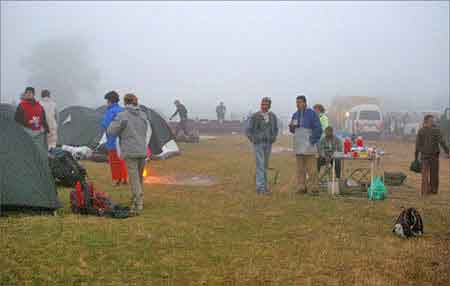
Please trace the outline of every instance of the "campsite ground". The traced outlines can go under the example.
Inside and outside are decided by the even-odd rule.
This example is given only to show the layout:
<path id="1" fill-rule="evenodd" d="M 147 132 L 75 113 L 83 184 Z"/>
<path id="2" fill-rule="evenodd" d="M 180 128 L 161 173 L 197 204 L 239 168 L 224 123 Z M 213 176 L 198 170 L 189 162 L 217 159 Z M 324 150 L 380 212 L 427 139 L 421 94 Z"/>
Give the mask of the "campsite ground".
<path id="1" fill-rule="evenodd" d="M 441 160 L 441 191 L 439 195 L 421 200 L 417 198 L 418 176 L 407 171 L 413 153 L 413 145 L 401 142 L 378 142 L 389 153 L 384 160 L 387 171 L 404 171 L 409 176 L 402 187 L 391 187 L 388 199 L 374 202 L 366 199 L 365 194 L 356 192 L 332 200 L 325 192 L 316 197 L 293 194 L 295 183 L 295 158 L 287 152 L 272 155 L 271 166 L 282 172 L 271 196 L 257 196 L 254 191 L 254 162 L 249 144 L 242 137 L 231 136 L 203 141 L 199 144 L 182 144 L 183 155 L 166 161 L 151 162 L 151 172 L 153 176 L 181 173 L 209 175 L 218 180 L 215 186 L 145 185 L 145 210 L 140 216 L 122 220 L 80 216 L 69 213 L 68 190 L 61 189 L 59 195 L 64 204 L 57 216 L 41 216 L 15 215 L 0 219 L 0 285 L 227 285 L 450 285 L 450 193 L 448 160 Z M 425 234 L 422 238 L 403 240 L 391 234 L 391 228 L 402 207 L 414 206 L 422 213 L 425 224 Z M 109 170 L 106 164 L 85 162 L 90 178 L 98 189 L 109 192 L 115 201 L 126 204 L 129 199 L 128 187 L 112 188 L 110 181 Z M 288 138 L 283 138 L 281 145 L 288 146 Z"/>

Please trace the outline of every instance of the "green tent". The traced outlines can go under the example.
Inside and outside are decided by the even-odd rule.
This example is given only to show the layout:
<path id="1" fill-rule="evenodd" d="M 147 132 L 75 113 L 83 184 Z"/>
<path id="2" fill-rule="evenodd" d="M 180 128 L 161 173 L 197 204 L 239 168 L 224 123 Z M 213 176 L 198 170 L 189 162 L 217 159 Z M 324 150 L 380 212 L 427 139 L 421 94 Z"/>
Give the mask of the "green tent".
<path id="1" fill-rule="evenodd" d="M 15 113 L 15 109 L 13 105 L 7 104 L 0 104 L 0 120 L 14 120 Z"/>
<path id="2" fill-rule="evenodd" d="M 61 145 L 82 146 L 86 146 L 93 149 L 98 145 L 103 133 L 101 126 L 102 114 L 101 114 L 90 108 L 79 106 L 72 106 L 63 110 L 59 113 L 58 134 L 58 144 Z"/>
<path id="3" fill-rule="evenodd" d="M 5 111 L 0 109 L 0 129 L 2 133 L 0 137 L 0 170 L 0 210 L 28 208 L 39 209 L 52 210 L 62 207 L 57 197 L 56 187 L 48 163 L 48 157 L 40 151 L 29 134 L 8 115 Z"/>
<path id="4" fill-rule="evenodd" d="M 143 105 L 140 105 L 141 110 L 146 114 L 149 121 L 151 125 L 152 131 L 152 135 L 149 144 L 152 154 L 152 159 L 165 159 L 180 153 L 179 149 L 174 139 L 175 139 L 170 127 L 166 121 L 159 113 L 152 109 Z M 107 111 L 107 106 L 102 106 L 96 109 L 97 112 L 103 115 Z"/>

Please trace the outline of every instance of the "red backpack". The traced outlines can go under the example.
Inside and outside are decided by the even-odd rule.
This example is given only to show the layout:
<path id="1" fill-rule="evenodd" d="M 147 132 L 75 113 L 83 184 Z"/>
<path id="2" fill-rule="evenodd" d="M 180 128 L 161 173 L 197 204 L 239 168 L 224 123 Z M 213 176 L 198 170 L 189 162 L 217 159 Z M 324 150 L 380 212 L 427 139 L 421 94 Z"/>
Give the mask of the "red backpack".
<path id="1" fill-rule="evenodd" d="M 95 192 L 94 187 L 92 183 L 88 184 L 87 183 L 78 181 L 75 186 L 75 189 L 71 191 L 70 196 L 70 200 L 71 208 L 73 213 L 88 214 L 95 214 L 101 216 L 103 216 L 106 212 L 111 210 L 113 206 L 112 201 L 108 194 L 104 192 Z"/>
<path id="2" fill-rule="evenodd" d="M 99 216 L 109 216 L 115 218 L 127 218 L 129 215 L 129 208 L 118 205 L 113 203 L 110 197 L 107 193 L 103 192 L 98 192 L 94 191 L 94 187 L 92 183 L 88 184 L 84 180 L 76 182 L 75 189 L 71 190 L 70 197 L 70 201 L 71 209 L 73 213 L 82 214 L 93 214 Z"/>

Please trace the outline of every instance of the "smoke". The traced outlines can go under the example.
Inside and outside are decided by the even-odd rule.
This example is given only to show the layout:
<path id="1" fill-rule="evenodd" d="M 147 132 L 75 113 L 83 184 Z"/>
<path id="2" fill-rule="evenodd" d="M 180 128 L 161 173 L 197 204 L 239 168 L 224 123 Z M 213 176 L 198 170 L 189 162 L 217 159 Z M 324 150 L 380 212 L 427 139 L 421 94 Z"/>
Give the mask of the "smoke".
<path id="1" fill-rule="evenodd" d="M 82 37 L 76 36 L 61 36 L 48 39 L 39 43 L 32 49 L 30 54 L 24 57 L 22 61 L 23 66 L 28 73 L 28 83 L 38 89 L 50 89 L 51 95 L 61 108 L 70 105 L 81 104 L 81 99 L 89 96 L 95 94 L 99 79 L 99 71 L 92 65 L 93 61 L 87 40 Z"/>

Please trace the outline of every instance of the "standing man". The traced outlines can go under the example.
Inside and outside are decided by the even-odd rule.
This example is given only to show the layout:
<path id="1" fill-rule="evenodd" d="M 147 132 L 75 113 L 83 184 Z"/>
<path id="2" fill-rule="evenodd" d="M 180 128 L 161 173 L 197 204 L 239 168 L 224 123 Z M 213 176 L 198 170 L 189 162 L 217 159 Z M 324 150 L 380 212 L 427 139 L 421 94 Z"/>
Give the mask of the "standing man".
<path id="1" fill-rule="evenodd" d="M 22 125 L 26 131 L 30 134 L 36 144 L 40 149 L 42 153 L 46 155 L 48 150 L 46 138 L 46 135 L 49 131 L 49 127 L 47 123 L 45 111 L 41 104 L 35 100 L 35 89 L 32 87 L 27 87 L 16 110 L 15 117 L 15 121 Z"/>
<path id="2" fill-rule="evenodd" d="M 329 125 L 329 121 L 328 117 L 325 113 L 325 108 L 320 104 L 315 104 L 313 108 L 316 113 L 318 114 L 321 126 L 323 132 Z"/>
<path id="3" fill-rule="evenodd" d="M 124 96 L 125 111 L 118 113 L 106 131 L 109 136 L 118 136 L 120 140 L 121 157 L 125 159 L 129 174 L 132 196 L 131 211 L 136 214 L 143 209 L 143 173 L 145 165 L 145 159 L 147 155 L 147 149 L 149 137 L 149 133 L 150 125 L 144 112 L 139 109 L 137 97 L 131 93 Z"/>
<path id="4" fill-rule="evenodd" d="M 44 109 L 49 129 L 49 133 L 47 135 L 47 141 L 49 150 L 56 147 L 57 140 L 58 116 L 58 112 L 56 108 L 56 103 L 50 96 L 50 90 L 44 89 L 41 93 L 41 104 Z"/>
<path id="5" fill-rule="evenodd" d="M 329 165 L 333 163 L 333 156 L 335 152 L 343 152 L 342 144 L 341 140 L 334 135 L 332 126 L 328 126 L 325 130 L 325 135 L 320 139 L 319 148 L 319 152 L 318 169 L 319 173 L 322 166 Z M 340 173 L 341 169 L 340 164 L 340 160 L 336 160 L 335 165 L 335 170 L 336 178 L 340 179 Z"/>
<path id="6" fill-rule="evenodd" d="M 318 186 L 317 165 L 318 144 L 322 134 L 322 130 L 319 118 L 316 112 L 307 107 L 306 97 L 302 95 L 296 97 L 297 111 L 292 115 L 292 119 L 289 126 L 290 132 L 294 134 L 294 150 L 296 154 L 298 187 L 297 189 L 298 193 L 305 193 L 310 190 L 314 194 L 318 194 L 319 184 Z M 306 175 L 308 175 L 308 178 L 306 182 Z"/>
<path id="7" fill-rule="evenodd" d="M 168 119 L 171 120 L 178 114 L 180 118 L 180 121 L 176 128 L 175 133 L 175 137 L 177 136 L 181 128 L 186 136 L 190 135 L 189 134 L 187 128 L 188 112 L 186 108 L 183 104 L 181 104 L 179 100 L 175 100 L 174 103 L 176 107 L 176 109 L 175 113 Z"/>
<path id="8" fill-rule="evenodd" d="M 443 137 L 440 131 L 434 124 L 434 119 L 432 115 L 425 115 L 423 126 L 419 131 L 416 140 L 416 145 L 415 158 L 417 161 L 419 154 L 421 155 L 422 167 L 422 177 L 421 196 L 438 193 L 439 181 L 439 163 L 440 145 L 444 150 L 448 157 L 449 155 L 449 149 L 443 138 Z"/>
<path id="9" fill-rule="evenodd" d="M 256 160 L 256 190 L 258 194 L 266 194 L 270 193 L 267 184 L 267 170 L 272 149 L 272 145 L 276 140 L 278 132 L 277 118 L 275 114 L 269 111 L 271 106 L 271 99 L 267 97 L 264 97 L 261 102 L 261 110 L 251 115 L 248 126 L 247 127 L 246 134 L 250 142 L 253 143 Z"/>
<path id="10" fill-rule="evenodd" d="M 126 166 L 125 161 L 118 156 L 117 147 L 117 137 L 106 132 L 108 128 L 111 123 L 119 113 L 123 111 L 123 108 L 119 106 L 119 94 L 115 91 L 110 91 L 103 97 L 107 102 L 107 109 L 103 117 L 101 124 L 102 128 L 106 133 L 107 140 L 106 145 L 108 152 L 108 156 L 110 167 L 112 179 L 116 186 L 118 186 L 122 183 L 125 184 L 127 183 L 128 175 Z"/>
<path id="11" fill-rule="evenodd" d="M 226 108 L 223 102 L 219 102 L 221 103 L 216 107 L 217 118 L 220 124 L 222 124 L 225 119 L 226 109 Z"/>

